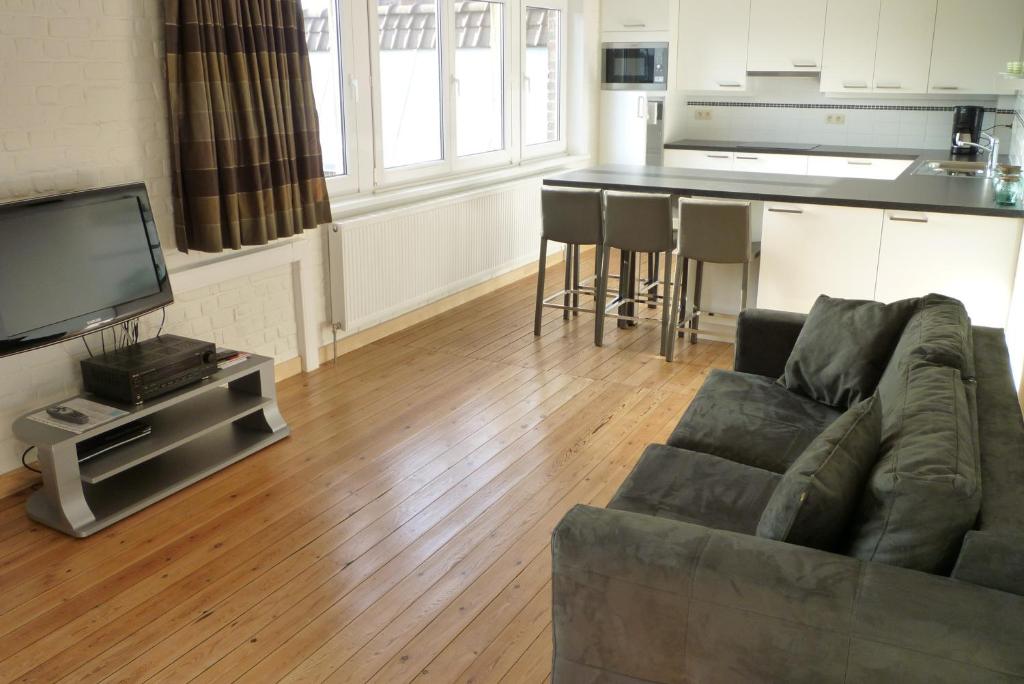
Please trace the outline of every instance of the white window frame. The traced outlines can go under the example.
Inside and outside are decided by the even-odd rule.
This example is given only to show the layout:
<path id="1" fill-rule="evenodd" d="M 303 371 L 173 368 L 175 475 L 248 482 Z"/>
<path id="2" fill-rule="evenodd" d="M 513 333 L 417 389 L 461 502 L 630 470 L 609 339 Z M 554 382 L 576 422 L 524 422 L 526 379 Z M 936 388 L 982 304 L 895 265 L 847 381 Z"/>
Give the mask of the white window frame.
<path id="1" fill-rule="evenodd" d="M 388 169 L 384 168 L 383 149 L 381 91 L 379 36 L 378 0 L 367 0 L 371 78 L 374 85 L 373 94 L 374 187 L 408 184 L 443 175 L 451 170 L 450 160 L 452 152 L 449 131 L 452 119 L 451 106 L 451 79 L 447 77 L 451 72 L 448 43 L 451 36 L 449 29 L 450 20 L 446 17 L 451 13 L 448 0 L 435 0 L 439 13 L 438 22 L 439 82 L 440 132 L 442 159 L 435 160 Z"/>
<path id="2" fill-rule="evenodd" d="M 380 60 L 377 0 L 335 0 L 341 26 L 337 28 L 340 45 L 346 175 L 327 178 L 328 193 L 333 197 L 384 191 L 424 183 L 454 175 L 464 175 L 514 166 L 526 161 L 565 155 L 568 149 L 567 122 L 568 118 L 569 6 L 568 0 L 495 0 L 503 5 L 502 30 L 504 73 L 503 98 L 504 149 L 459 157 L 457 147 L 457 110 L 454 66 L 455 54 L 455 6 L 453 0 L 438 0 L 439 15 L 438 20 L 439 34 L 442 159 L 390 169 L 384 169 L 380 96 Z M 560 52 L 560 108 L 558 141 L 530 145 L 523 145 L 524 100 L 525 24 L 527 6 L 558 10 L 562 12 L 559 30 Z"/>
<path id="3" fill-rule="evenodd" d="M 452 42 L 450 81 L 452 85 L 449 106 L 452 113 L 451 124 L 447 137 L 452 153 L 452 170 L 456 172 L 498 167 L 513 164 L 514 152 L 518 146 L 518 140 L 513 139 L 514 132 L 513 83 L 516 82 L 519 65 L 514 62 L 513 40 L 517 40 L 514 28 L 518 26 L 518 2 L 507 0 L 485 0 L 502 6 L 502 52 L 503 72 L 502 115 L 503 149 L 469 155 L 458 156 L 457 141 L 457 129 L 459 124 L 457 114 L 457 89 L 455 85 L 457 78 L 454 67 L 456 47 Z M 448 31 L 451 36 L 455 35 L 455 18 L 454 5 L 456 0 L 444 0 L 448 7 Z"/>
<path id="4" fill-rule="evenodd" d="M 348 67 L 357 63 L 355 58 L 354 31 L 355 19 L 352 15 L 351 8 L 352 3 L 341 0 L 333 0 L 337 21 L 331 28 L 338 40 L 340 61 L 339 68 L 342 121 L 343 129 L 342 133 L 345 174 L 330 177 L 326 179 L 328 194 L 332 196 L 353 193 L 359 191 L 358 132 L 356 121 L 358 98 L 359 80 Z"/>
<path id="5" fill-rule="evenodd" d="M 525 143 L 525 135 L 526 105 L 525 98 L 521 98 L 519 113 L 519 126 L 521 145 L 521 159 L 526 160 L 565 154 L 567 150 L 567 138 L 566 121 L 568 117 L 567 106 L 568 76 L 568 33 L 569 13 L 567 0 L 521 0 L 520 7 L 521 16 L 519 21 L 520 37 L 519 42 L 521 91 L 525 91 L 527 78 L 525 72 L 526 54 L 525 33 L 527 17 L 527 7 L 531 7 L 556 10 L 560 10 L 559 35 L 559 114 L 558 139 L 554 141 L 529 145 Z"/>

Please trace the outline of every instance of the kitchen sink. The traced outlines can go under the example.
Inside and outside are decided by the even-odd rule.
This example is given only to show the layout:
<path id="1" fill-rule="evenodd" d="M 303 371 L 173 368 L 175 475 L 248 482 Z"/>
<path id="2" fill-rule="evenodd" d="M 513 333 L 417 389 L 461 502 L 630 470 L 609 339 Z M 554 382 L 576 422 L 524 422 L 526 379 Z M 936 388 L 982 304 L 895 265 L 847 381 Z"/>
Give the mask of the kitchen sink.
<path id="1" fill-rule="evenodd" d="M 912 174 L 917 175 L 925 175 L 970 178 L 985 178 L 987 174 L 987 164 L 983 162 L 973 162 L 942 160 L 924 161 Z"/>

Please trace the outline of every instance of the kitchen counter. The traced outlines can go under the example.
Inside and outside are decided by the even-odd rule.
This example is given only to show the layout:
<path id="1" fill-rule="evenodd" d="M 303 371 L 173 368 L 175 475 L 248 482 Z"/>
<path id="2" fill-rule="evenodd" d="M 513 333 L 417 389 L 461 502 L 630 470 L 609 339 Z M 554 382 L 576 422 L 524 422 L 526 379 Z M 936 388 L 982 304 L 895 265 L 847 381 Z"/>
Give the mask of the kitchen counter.
<path id="1" fill-rule="evenodd" d="M 831 156 L 900 159 L 951 159 L 949 150 L 936 150 L 901 148 L 880 148 L 856 146 L 821 145 L 810 143 L 782 143 L 739 141 L 722 141 L 686 139 L 664 144 L 665 149 L 699 150 L 789 154 L 797 154 L 811 156 Z"/>
<path id="2" fill-rule="evenodd" d="M 690 149 L 852 157 L 864 157 L 915 160 L 906 170 L 895 180 L 861 179 L 644 166 L 602 165 L 569 172 L 544 179 L 544 185 L 671 193 L 682 195 L 799 203 L 1015 218 L 1024 218 L 1024 206 L 1004 207 L 997 205 L 991 179 L 913 175 L 913 171 L 925 160 L 943 160 L 952 158 L 948 150 L 900 150 L 838 146 L 788 146 L 771 143 L 747 143 L 685 140 L 665 145 L 669 149 Z"/>

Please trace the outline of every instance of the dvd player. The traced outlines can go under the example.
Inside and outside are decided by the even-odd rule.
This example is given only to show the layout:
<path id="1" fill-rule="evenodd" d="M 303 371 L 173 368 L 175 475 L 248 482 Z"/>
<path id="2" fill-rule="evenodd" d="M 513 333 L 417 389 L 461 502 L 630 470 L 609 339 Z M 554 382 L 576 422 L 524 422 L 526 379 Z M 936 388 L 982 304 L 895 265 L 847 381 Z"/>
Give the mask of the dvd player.
<path id="1" fill-rule="evenodd" d="M 139 404 L 211 376 L 217 371 L 216 346 L 212 343 L 171 335 L 162 336 L 95 357 L 84 359 L 81 363 L 85 391 L 100 397 L 128 404 Z"/>

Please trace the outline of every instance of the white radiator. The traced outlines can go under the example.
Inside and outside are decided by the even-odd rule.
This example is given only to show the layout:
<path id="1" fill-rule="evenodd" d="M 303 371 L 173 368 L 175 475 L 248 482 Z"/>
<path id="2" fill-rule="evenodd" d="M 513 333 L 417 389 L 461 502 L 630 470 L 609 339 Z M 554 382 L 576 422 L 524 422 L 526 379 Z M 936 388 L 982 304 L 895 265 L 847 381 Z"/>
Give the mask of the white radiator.
<path id="1" fill-rule="evenodd" d="M 338 222 L 336 231 L 330 231 L 330 270 L 332 322 L 346 331 L 356 331 L 395 317 L 512 270 L 538 258 L 540 227 L 540 178 L 533 178 L 377 212 Z"/>

